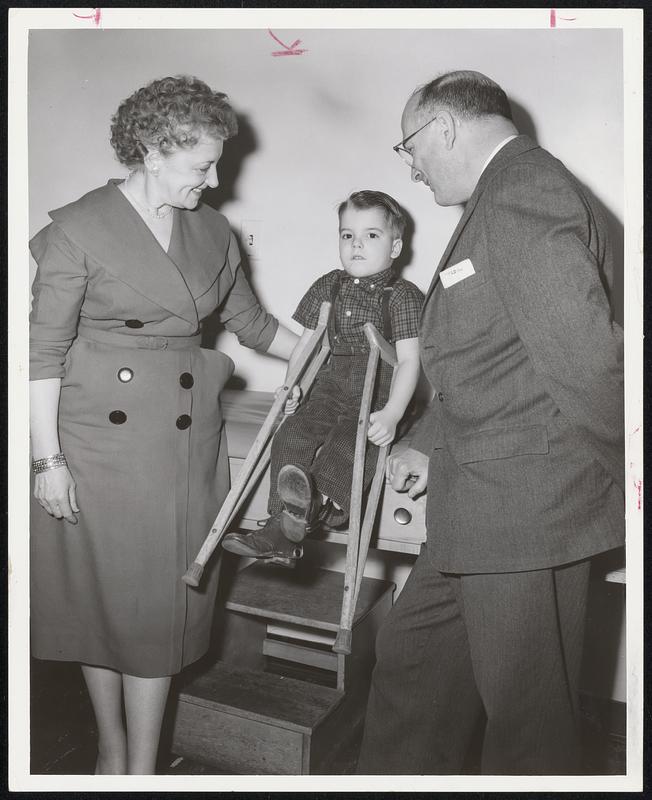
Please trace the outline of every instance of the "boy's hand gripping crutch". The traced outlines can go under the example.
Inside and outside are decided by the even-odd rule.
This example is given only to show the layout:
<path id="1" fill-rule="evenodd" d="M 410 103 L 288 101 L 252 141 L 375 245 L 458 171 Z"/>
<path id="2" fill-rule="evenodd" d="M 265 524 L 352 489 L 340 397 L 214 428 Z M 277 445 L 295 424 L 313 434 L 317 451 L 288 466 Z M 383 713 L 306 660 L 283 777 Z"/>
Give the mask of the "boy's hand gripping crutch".
<path id="1" fill-rule="evenodd" d="M 195 587 L 199 585 L 205 565 L 238 512 L 251 487 L 253 487 L 264 471 L 269 461 L 271 449 L 271 437 L 274 432 L 278 417 L 282 415 L 286 401 L 294 386 L 298 384 L 305 395 L 330 351 L 327 329 L 331 303 L 325 301 L 321 306 L 317 327 L 308 341 L 302 354 L 275 400 L 217 516 L 206 538 L 193 563 L 182 577 L 184 583 Z M 318 345 L 322 345 L 319 351 L 303 375 L 305 368 L 316 350 Z"/>
<path id="2" fill-rule="evenodd" d="M 333 649 L 336 653 L 351 654 L 352 628 L 355 610 L 363 575 L 373 526 L 384 479 L 386 461 L 389 445 L 380 447 L 375 471 L 366 505 L 364 520 L 361 526 L 361 516 L 365 458 L 370 412 L 379 358 L 394 368 L 392 383 L 396 372 L 397 359 L 395 351 L 378 332 L 372 323 L 367 322 L 363 327 L 370 346 L 357 430 L 353 473 L 349 527 L 344 580 L 344 591 L 340 625 Z"/>

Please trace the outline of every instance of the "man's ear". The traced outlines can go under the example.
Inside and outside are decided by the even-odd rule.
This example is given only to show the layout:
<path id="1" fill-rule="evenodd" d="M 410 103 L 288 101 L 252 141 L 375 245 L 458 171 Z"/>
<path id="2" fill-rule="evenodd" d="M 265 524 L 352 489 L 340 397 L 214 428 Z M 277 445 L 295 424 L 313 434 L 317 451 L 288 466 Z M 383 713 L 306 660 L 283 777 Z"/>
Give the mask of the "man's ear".
<path id="1" fill-rule="evenodd" d="M 456 136 L 456 132 L 457 128 L 455 119 L 448 110 L 442 110 L 438 116 L 437 124 L 443 136 L 446 149 L 452 149 Z"/>
<path id="2" fill-rule="evenodd" d="M 397 258 L 400 254 L 402 250 L 403 243 L 402 239 L 398 238 L 393 241 L 392 246 L 391 255 L 392 259 Z"/>

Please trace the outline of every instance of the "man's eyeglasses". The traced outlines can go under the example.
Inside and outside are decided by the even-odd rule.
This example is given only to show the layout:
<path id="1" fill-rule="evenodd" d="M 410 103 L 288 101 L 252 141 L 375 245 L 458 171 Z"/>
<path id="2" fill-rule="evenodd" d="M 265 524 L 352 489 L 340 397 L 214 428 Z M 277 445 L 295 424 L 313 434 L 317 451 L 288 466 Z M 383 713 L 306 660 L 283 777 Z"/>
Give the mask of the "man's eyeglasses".
<path id="1" fill-rule="evenodd" d="M 437 114 L 418 129 L 414 131 L 410 134 L 397 145 L 393 146 L 393 149 L 411 168 L 413 164 L 413 155 L 405 146 L 409 140 L 413 138 L 417 134 L 434 121 L 440 115 Z"/>

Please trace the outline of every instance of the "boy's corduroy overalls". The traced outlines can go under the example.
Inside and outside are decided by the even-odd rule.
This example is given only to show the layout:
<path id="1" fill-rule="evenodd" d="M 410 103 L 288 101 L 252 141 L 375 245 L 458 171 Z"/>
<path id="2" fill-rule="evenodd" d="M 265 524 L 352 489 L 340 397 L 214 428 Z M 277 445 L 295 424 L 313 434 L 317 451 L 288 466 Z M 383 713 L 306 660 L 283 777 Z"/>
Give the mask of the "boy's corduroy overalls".
<path id="1" fill-rule="evenodd" d="M 308 396 L 294 415 L 288 417 L 274 436 L 271 455 L 270 493 L 268 509 L 271 516 L 281 511 L 282 505 L 276 488 L 279 470 L 286 464 L 301 466 L 311 473 L 317 490 L 331 499 L 348 514 L 350 501 L 357 426 L 369 352 L 368 342 L 362 331 L 354 337 L 355 341 L 342 341 L 343 337 L 338 320 L 341 315 L 341 280 L 351 280 L 350 276 L 338 269 L 332 279 L 330 287 L 331 312 L 328 331 L 332 354 L 320 370 Z M 357 283 L 374 279 L 383 292 L 375 313 L 369 314 L 369 320 L 389 342 L 394 340 L 389 304 L 397 278 L 389 269 L 368 278 L 352 279 Z M 381 409 L 387 403 L 393 368 L 380 359 L 371 410 Z M 407 316 L 414 327 L 415 336 L 421 293 L 413 284 L 401 280 L 401 289 L 406 293 Z M 364 490 L 368 488 L 373 476 L 379 448 L 369 443 L 366 451 L 364 475 Z M 301 322 L 301 304 L 294 317 Z M 358 315 L 357 324 L 362 321 Z"/>

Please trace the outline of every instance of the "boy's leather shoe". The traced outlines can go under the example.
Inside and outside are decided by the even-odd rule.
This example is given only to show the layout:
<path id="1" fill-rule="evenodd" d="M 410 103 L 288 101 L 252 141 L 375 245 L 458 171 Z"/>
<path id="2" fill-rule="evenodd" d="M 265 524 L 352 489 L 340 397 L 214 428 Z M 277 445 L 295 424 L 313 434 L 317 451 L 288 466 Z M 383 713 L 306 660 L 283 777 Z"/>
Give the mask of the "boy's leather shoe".
<path id="1" fill-rule="evenodd" d="M 284 507 L 280 517 L 280 526 L 286 537 L 292 542 L 300 543 L 311 530 L 316 522 L 321 505 L 321 498 L 315 490 L 313 480 L 310 474 L 300 466 L 289 464 L 282 467 L 278 474 L 277 485 L 278 493 Z"/>
<path id="2" fill-rule="evenodd" d="M 279 523 L 279 514 L 269 518 L 262 529 L 248 534 L 236 533 L 227 534 L 222 541 L 222 548 L 238 555 L 267 560 L 287 566 L 293 566 L 303 554 L 303 547 L 291 542 L 284 536 Z"/>
<path id="3" fill-rule="evenodd" d="M 336 531 L 348 528 L 348 513 L 342 509 L 336 508 L 331 499 L 327 498 L 325 502 L 320 509 L 317 520 L 319 527 L 326 531 Z"/>

